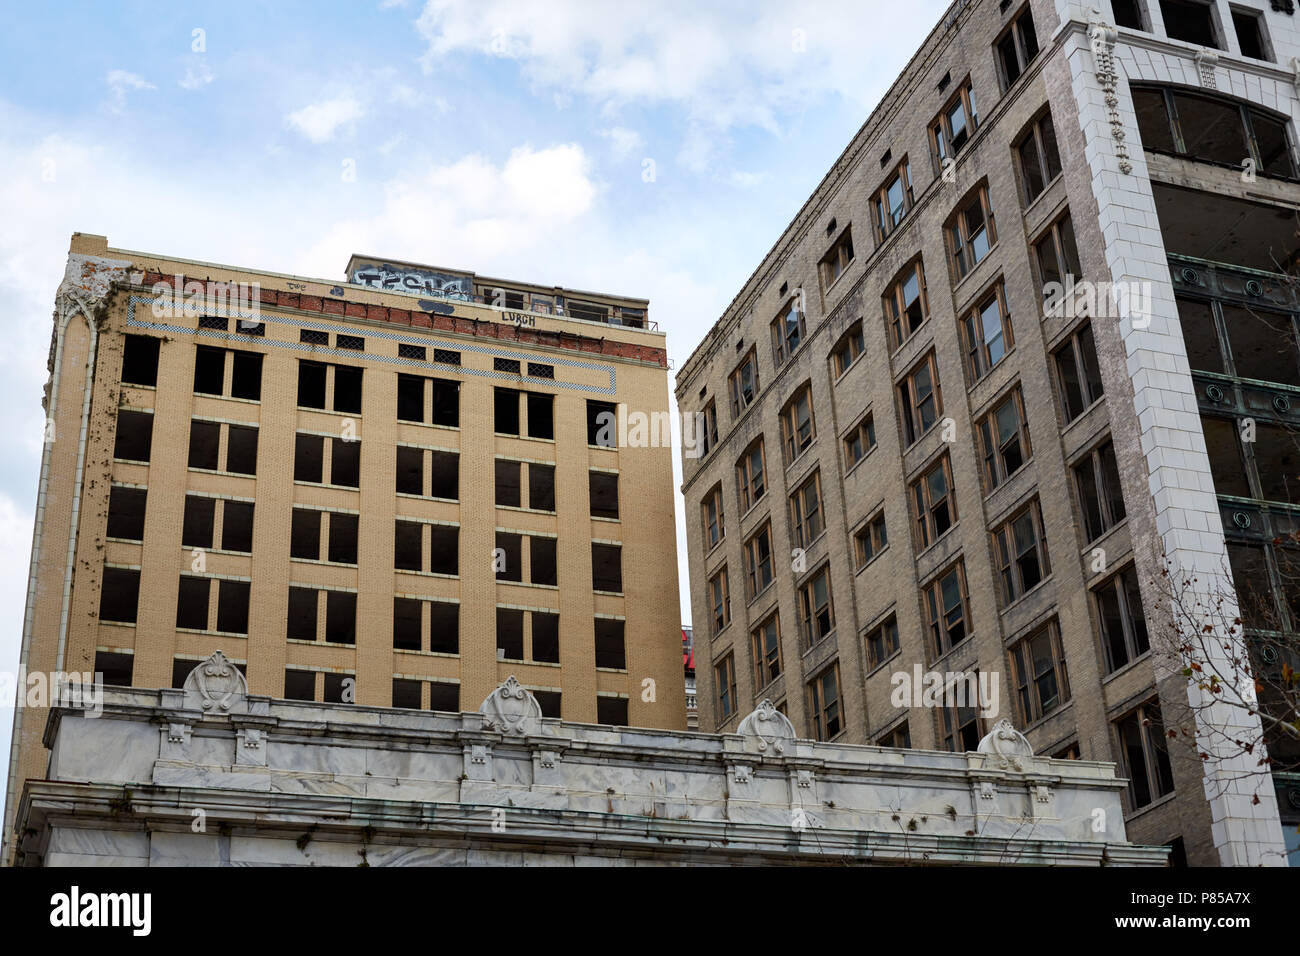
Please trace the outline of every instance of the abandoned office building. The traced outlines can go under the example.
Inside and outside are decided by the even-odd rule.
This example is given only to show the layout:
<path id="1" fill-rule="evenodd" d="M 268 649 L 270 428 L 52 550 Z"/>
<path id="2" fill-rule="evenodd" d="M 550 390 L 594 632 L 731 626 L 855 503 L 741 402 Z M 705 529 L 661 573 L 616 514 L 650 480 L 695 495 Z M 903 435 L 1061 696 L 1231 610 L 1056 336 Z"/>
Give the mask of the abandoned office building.
<path id="1" fill-rule="evenodd" d="M 1160 583 L 1166 560 L 1175 577 L 1248 581 L 1254 602 L 1240 602 L 1247 629 L 1300 630 L 1300 587 L 1283 579 L 1300 525 L 1300 364 L 1296 268 L 1299 195 L 1295 119 L 1300 116 L 1298 20 L 1291 3 L 1172 0 L 962 0 L 948 12 L 676 377 L 680 409 L 705 415 L 708 450 L 683 471 L 701 729 L 726 732 L 766 697 L 811 739 L 968 752 L 998 714 L 1026 734 L 1036 753 L 1119 764 L 1130 838 L 1170 848 L 1174 864 L 1284 865 L 1300 819 L 1300 788 L 1293 776 L 1254 786 L 1257 758 L 1201 761 L 1189 742 L 1168 740 L 1171 724 L 1261 733 L 1257 718 L 1191 707 L 1187 680 L 1158 648 L 1172 599 Z M 978 708 L 951 695 L 933 706 L 894 694 L 899 680 L 924 671 L 1001 678 Z M 1236 438 L 1248 417 L 1258 433 L 1253 444 Z"/>
<path id="2" fill-rule="evenodd" d="M 670 443 L 623 448 L 600 416 L 619 405 L 667 414 L 669 401 L 664 336 L 652 323 L 646 301 L 492 279 L 414 264 L 354 257 L 342 282 L 295 277 L 110 248 L 104 237 L 76 234 L 57 296 L 46 405 L 48 420 L 21 654 L 26 672 L 101 672 L 109 685 L 178 688 L 196 664 L 221 648 L 255 694 L 295 700 L 456 712 L 473 709 L 509 675 L 516 675 L 549 719 L 679 730 L 686 728 Z M 7 839 L 23 780 L 46 776 L 45 710 L 18 708 L 9 770 Z"/>

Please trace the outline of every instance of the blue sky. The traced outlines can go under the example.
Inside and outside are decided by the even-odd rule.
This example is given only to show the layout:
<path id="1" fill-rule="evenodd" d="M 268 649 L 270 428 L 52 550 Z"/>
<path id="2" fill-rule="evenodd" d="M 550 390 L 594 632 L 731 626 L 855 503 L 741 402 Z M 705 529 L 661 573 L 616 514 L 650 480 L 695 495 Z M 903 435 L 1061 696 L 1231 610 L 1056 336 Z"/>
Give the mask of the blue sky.
<path id="1" fill-rule="evenodd" d="M 6 346 L 0 353 L 0 394 L 9 424 L 0 436 L 0 669 L 16 669 L 42 434 L 41 407 L 53 301 L 72 231 L 105 234 L 112 246 L 337 279 L 352 251 L 475 270 L 479 273 L 647 297 L 677 365 L 688 357 L 944 11 L 937 0 L 821 2 L 427 2 L 373 3 L 28 4 L 11 9 L 0 37 L 0 315 Z M 7 748 L 11 713 L 0 708 L 0 752 Z"/>

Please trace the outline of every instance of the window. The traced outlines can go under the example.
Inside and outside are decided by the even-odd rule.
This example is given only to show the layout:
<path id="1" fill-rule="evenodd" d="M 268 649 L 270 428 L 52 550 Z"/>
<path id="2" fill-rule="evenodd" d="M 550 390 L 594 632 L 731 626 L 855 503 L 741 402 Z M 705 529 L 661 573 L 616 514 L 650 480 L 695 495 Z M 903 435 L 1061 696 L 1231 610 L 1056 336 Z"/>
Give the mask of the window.
<path id="1" fill-rule="evenodd" d="M 935 354 L 932 350 L 910 370 L 898 387 L 898 392 L 905 444 L 910 445 L 919 440 L 938 421 L 942 411 L 942 401 L 939 387 Z"/>
<path id="2" fill-rule="evenodd" d="M 1014 84 L 1037 54 L 1039 49 L 1036 33 L 1030 8 L 1027 4 L 995 43 L 994 47 L 1002 85 L 1004 91 Z"/>
<path id="3" fill-rule="evenodd" d="M 256 471 L 258 428 L 249 426 L 224 425 L 214 422 L 192 420 L 188 456 L 188 468 L 216 471 L 220 470 L 219 456 L 221 431 L 224 426 L 227 432 L 225 472 L 237 474 L 254 475 Z"/>
<path id="4" fill-rule="evenodd" d="M 103 684 L 110 686 L 131 686 L 133 670 L 133 654 L 124 654 L 96 651 L 94 670 L 96 674 L 103 674 Z"/>
<path id="5" fill-rule="evenodd" d="M 1242 56 L 1262 60 L 1272 60 L 1265 42 L 1263 20 L 1262 14 L 1257 11 L 1233 7 L 1231 11 L 1232 22 Z"/>
<path id="6" fill-rule="evenodd" d="M 530 615 L 531 632 L 530 636 L 531 652 L 531 660 L 543 663 L 560 663 L 559 628 L 559 614 L 531 610 Z"/>
<path id="7" fill-rule="evenodd" d="M 1104 394 L 1102 383 L 1090 325 L 1084 324 L 1053 352 L 1058 394 L 1064 422 L 1068 424 L 1077 418 Z"/>
<path id="8" fill-rule="evenodd" d="M 217 632 L 237 634 L 248 634 L 248 624 L 250 584 L 247 582 L 220 580 L 218 584 L 218 596 L 216 626 Z"/>
<path id="9" fill-rule="evenodd" d="M 923 550 L 945 533 L 957 519 L 955 499 L 952 494 L 951 468 L 947 454 L 943 454 L 910 488 L 917 550 Z"/>
<path id="10" fill-rule="evenodd" d="M 1022 724 L 1027 725 L 1050 713 L 1070 699 L 1070 695 L 1065 658 L 1061 648 L 1057 623 L 1053 621 L 1011 647 L 1010 654 Z"/>
<path id="11" fill-rule="evenodd" d="M 525 392 L 527 420 L 526 424 L 528 437 L 549 440 L 554 440 L 554 396 L 546 394 Z"/>
<path id="12" fill-rule="evenodd" d="M 625 628 L 625 621 L 608 618 L 595 618 L 595 667 L 619 670 L 626 670 Z"/>
<path id="13" fill-rule="evenodd" d="M 900 224 L 912 206 L 913 200 L 913 193 L 910 181 L 910 169 L 908 161 L 904 159 L 872 198 L 873 222 L 877 244 L 884 241 Z"/>
<path id="14" fill-rule="evenodd" d="M 1066 314 L 1065 307 L 1072 304 L 1054 288 L 1048 288 L 1053 284 L 1064 288 L 1069 282 L 1068 276 L 1081 277 L 1082 271 L 1070 215 L 1068 212 L 1051 226 L 1045 234 L 1033 245 L 1045 299 L 1045 315 L 1054 316 Z"/>
<path id="15" fill-rule="evenodd" d="M 972 384 L 978 381 L 1002 360 L 1014 344 L 1011 322 L 1006 305 L 1004 285 L 1000 279 L 996 286 L 983 301 L 964 316 L 961 325 L 967 359 L 967 369 Z"/>
<path id="16" fill-rule="evenodd" d="M 1030 130 L 1021 140 L 1016 147 L 1026 204 L 1031 204 L 1062 171 L 1057 141 L 1051 114 L 1047 113 L 1034 123 Z"/>
<path id="17" fill-rule="evenodd" d="M 860 319 L 842 336 L 839 342 L 833 350 L 831 359 L 834 377 L 841 377 L 864 351 L 864 336 Z"/>
<path id="18" fill-rule="evenodd" d="M 791 522 L 794 529 L 796 546 L 800 548 L 809 548 L 822 532 L 825 526 L 822 509 L 819 472 L 815 472 L 790 498 Z"/>
<path id="19" fill-rule="evenodd" d="M 702 515 L 705 549 L 710 550 L 720 542 L 725 535 L 724 517 L 721 484 L 712 489 L 706 496 L 702 506 Z"/>
<path id="20" fill-rule="evenodd" d="M 719 572 L 709 579 L 708 590 L 712 615 L 712 632 L 715 636 L 728 625 L 730 621 L 729 588 L 727 570 L 724 566 Z"/>
<path id="21" fill-rule="evenodd" d="M 1161 712 L 1157 701 L 1151 700 L 1115 722 L 1115 730 L 1120 746 L 1125 774 L 1129 779 L 1127 791 L 1131 811 L 1142 807 L 1174 791 L 1174 785 Z"/>
<path id="22" fill-rule="evenodd" d="M 791 463 L 810 446 L 815 436 L 815 429 L 812 410 L 811 385 L 804 385 L 786 406 L 781 416 L 786 462 Z"/>
<path id="23" fill-rule="evenodd" d="M 1081 511 L 1084 517 L 1086 540 L 1090 542 L 1094 541 L 1124 518 L 1126 511 L 1112 442 L 1108 440 L 1092 450 L 1072 467 Z"/>
<path id="24" fill-rule="evenodd" d="M 524 614 L 522 610 L 497 607 L 496 612 L 496 647 L 498 660 L 524 661 Z"/>
<path id="25" fill-rule="evenodd" d="M 1224 49 L 1219 40 L 1210 3 L 1197 0 L 1159 0 L 1163 19 L 1167 35 L 1174 39 L 1181 40 L 1205 47 Z"/>
<path id="26" fill-rule="evenodd" d="M 325 410 L 329 379 L 333 379 L 333 397 L 332 410 L 348 414 L 360 414 L 362 409 L 362 369 L 357 367 L 326 364 L 308 360 L 299 360 L 299 370 L 297 404 L 301 407 Z"/>
<path id="27" fill-rule="evenodd" d="M 738 703 L 734 659 L 734 654 L 728 653 L 715 667 L 715 677 L 718 695 L 718 710 L 720 723 L 727 721 L 737 712 Z"/>
<path id="28" fill-rule="evenodd" d="M 892 348 L 897 349 L 928 319 L 928 302 L 922 261 L 918 259 L 905 269 L 886 291 L 883 297 L 884 310 Z"/>
<path id="29" fill-rule="evenodd" d="M 737 464 L 737 477 L 742 513 L 746 512 L 765 495 L 765 453 L 763 440 L 760 438 L 743 454 Z"/>
<path id="30" fill-rule="evenodd" d="M 846 471 L 850 470 L 876 446 L 876 439 L 872 415 L 868 413 L 843 439 L 845 449 Z"/>
<path id="31" fill-rule="evenodd" d="M 1202 416 L 1201 423 L 1210 463 L 1214 486 L 1216 494 L 1246 498 L 1253 497 L 1246 469 L 1243 445 L 1238 427 L 1234 420 Z"/>
<path id="32" fill-rule="evenodd" d="M 591 470 L 589 476 L 590 514 L 594 517 L 614 519 L 619 518 L 619 497 L 618 490 L 619 478 L 617 474 Z"/>
<path id="33" fill-rule="evenodd" d="M 970 632 L 970 621 L 967 591 L 963 563 L 959 561 L 922 588 L 926 614 L 926 622 L 931 649 L 936 660 L 966 639 Z"/>
<path id="34" fill-rule="evenodd" d="M 124 335 L 121 380 L 122 384 L 156 388 L 160 340 L 152 337 L 128 334 Z"/>
<path id="35" fill-rule="evenodd" d="M 854 535 L 854 546 L 856 565 L 859 570 L 875 558 L 888 544 L 887 530 L 883 508 L 862 526 Z"/>
<path id="36" fill-rule="evenodd" d="M 1149 644 L 1141 597 L 1134 568 L 1130 566 L 1113 577 L 1092 592 L 1096 606 L 1108 673 L 1114 672 L 1146 652 Z"/>
<path id="37" fill-rule="evenodd" d="M 1220 303 L 1231 365 L 1237 377 L 1261 381 L 1278 382 L 1293 386 L 1300 386 L 1300 363 L 1297 352 L 1297 338 L 1289 315 L 1254 307 L 1244 307 Z"/>
<path id="38" fill-rule="evenodd" d="M 745 542 L 744 549 L 746 576 L 746 598 L 751 600 L 765 589 L 772 583 L 774 574 L 770 524 L 765 526 Z"/>
<path id="39" fill-rule="evenodd" d="M 755 350 L 752 348 L 743 361 L 731 375 L 729 381 L 731 397 L 732 417 L 736 418 L 755 401 L 758 389 L 758 370 Z"/>
<path id="40" fill-rule="evenodd" d="M 798 307 L 799 298 L 795 296 L 788 301 L 782 311 L 771 323 L 774 359 L 774 365 L 780 367 L 796 351 L 803 340 L 805 332 L 805 319 Z"/>
<path id="41" fill-rule="evenodd" d="M 1141 5 L 1141 0 L 1111 0 L 1116 26 L 1145 31 L 1148 29 Z"/>
<path id="42" fill-rule="evenodd" d="M 700 437 L 701 447 L 701 455 L 706 455 L 718 444 L 719 436 L 717 424 L 716 405 L 714 401 L 710 400 L 701 414 L 700 423 L 702 433 Z"/>
<path id="43" fill-rule="evenodd" d="M 225 499 L 222 503 L 222 524 L 221 549 L 227 551 L 252 553 L 254 503 Z"/>
<path id="44" fill-rule="evenodd" d="M 358 516 L 354 514 L 346 514 L 339 512 L 330 512 L 328 524 L 328 558 L 330 562 L 356 565 L 357 561 Z"/>
<path id="45" fill-rule="evenodd" d="M 986 491 L 991 492 L 1019 469 L 1032 456 L 1021 388 L 1016 385 L 978 424 L 983 475 Z"/>
<path id="46" fill-rule="evenodd" d="M 209 549 L 213 547 L 214 536 L 216 499 L 195 494 L 186 494 L 184 502 L 181 542 L 183 548 L 192 548 Z"/>
<path id="47" fill-rule="evenodd" d="M 284 697 L 289 700 L 310 701 L 315 701 L 316 672 L 286 669 L 284 679 Z"/>
<path id="48" fill-rule="evenodd" d="M 828 635 L 833 630 L 834 621 L 828 568 L 823 567 L 799 589 L 799 598 L 802 638 L 807 649 Z"/>
<path id="49" fill-rule="evenodd" d="M 396 447 L 395 493 L 419 496 L 424 495 L 424 461 L 425 455 L 422 449 L 400 445 Z"/>
<path id="50" fill-rule="evenodd" d="M 523 582 L 522 535 L 498 531 L 495 535 L 495 573 L 497 581 Z"/>
<path id="51" fill-rule="evenodd" d="M 834 663 L 808 684 L 809 700 L 815 739 L 823 741 L 830 740 L 839 734 L 842 728 L 842 721 L 839 694 L 838 663 Z"/>
<path id="52" fill-rule="evenodd" d="M 319 591 L 311 588 L 290 586 L 288 590 L 288 605 L 286 639 L 291 640 L 317 641 L 318 599 Z M 414 649 L 419 651 L 419 603 L 412 601 L 415 606 L 415 638 Z M 395 640 L 395 647 L 405 646 Z M 186 579 L 182 577 L 182 588 Z"/>
<path id="53" fill-rule="evenodd" d="M 323 513 L 319 510 L 294 507 L 292 511 L 290 540 L 291 558 L 294 559 L 315 561 L 320 559 L 321 519 Z"/>
<path id="54" fill-rule="evenodd" d="M 336 347 L 340 349 L 344 349 L 364 351 L 364 338 L 357 336 L 340 333 L 336 335 Z"/>
<path id="55" fill-rule="evenodd" d="M 208 631 L 211 578 L 182 575 L 179 579 L 175 625 L 177 629 Z"/>
<path id="56" fill-rule="evenodd" d="M 528 362 L 527 365 L 528 376 L 536 378 L 554 379 L 554 364 Z"/>
<path id="57" fill-rule="evenodd" d="M 869 670 L 873 670 L 887 660 L 899 650 L 899 631 L 895 616 L 891 616 L 886 620 L 868 632 L 865 642 Z"/>
<path id="58" fill-rule="evenodd" d="M 588 399 L 586 403 L 587 409 L 587 429 L 589 445 L 612 448 L 617 447 L 617 408 L 614 404 Z M 714 429 L 716 442 L 716 424 Z"/>
<path id="59" fill-rule="evenodd" d="M 357 592 L 331 590 L 326 593 L 326 617 L 325 640 L 330 643 L 356 645 L 356 620 Z"/>
<path id="60" fill-rule="evenodd" d="M 520 392 L 516 390 L 497 387 L 494 391 L 494 432 L 499 434 L 520 435 Z"/>
<path id="61" fill-rule="evenodd" d="M 875 742 L 877 746 L 899 749 L 910 749 L 911 745 L 909 727 L 906 720 Z"/>
<path id="62" fill-rule="evenodd" d="M 119 408 L 117 414 L 117 421 L 114 439 L 114 459 L 147 463 L 150 461 L 153 420 L 153 413 Z"/>
<path id="63" fill-rule="evenodd" d="M 621 545 L 614 545 L 593 543 L 592 548 L 593 590 L 615 593 L 623 593 L 623 583 L 621 569 Z"/>
<path id="64" fill-rule="evenodd" d="M 852 261 L 854 257 L 854 253 L 851 234 L 851 227 L 846 227 L 829 251 L 824 255 L 819 264 L 819 271 L 821 276 L 823 290 L 829 290 L 844 272 Z"/>
<path id="65" fill-rule="evenodd" d="M 992 209 L 990 203 L 987 186 L 982 186 L 965 203 L 948 223 L 947 232 L 952 259 L 959 280 L 970 273 L 986 256 L 996 241 L 996 234 Z"/>
<path id="66" fill-rule="evenodd" d="M 993 532 L 994 552 L 1003 605 L 1010 605 L 1040 583 L 1051 572 L 1038 500 L 1034 500 L 1024 509 L 1007 520 Z"/>
<path id="67" fill-rule="evenodd" d="M 420 709 L 422 690 L 421 681 L 393 678 L 392 683 L 392 706 L 396 708 Z"/>
<path id="68" fill-rule="evenodd" d="M 597 723 L 612 726 L 627 726 L 629 702 L 627 697 L 616 697 L 597 694 Z"/>
<path id="69" fill-rule="evenodd" d="M 431 475 L 430 492 L 431 497 L 458 501 L 458 475 L 459 453 L 435 450 L 430 452 L 430 471 Z"/>
<path id="70" fill-rule="evenodd" d="M 782 672 L 779 615 L 774 614 L 751 632 L 755 673 L 754 689 L 756 693 L 776 679 Z"/>
<path id="71" fill-rule="evenodd" d="M 430 622 L 430 651 L 436 653 L 458 654 L 459 650 L 459 603 L 435 601 L 428 603 Z"/>
<path id="72" fill-rule="evenodd" d="M 497 507 L 521 508 L 521 472 L 522 464 L 517 461 L 497 458 L 495 462 L 495 492 L 494 499 Z"/>
<path id="73" fill-rule="evenodd" d="M 930 126 L 930 136 L 936 162 L 936 174 L 941 172 L 946 160 L 954 159 L 973 134 L 978 122 L 977 113 L 970 80 L 966 79 Z"/>
<path id="74" fill-rule="evenodd" d="M 1131 88 L 1139 131 L 1144 149 L 1184 156 L 1199 161 L 1240 169 L 1246 160 L 1251 160 L 1257 173 L 1295 179 L 1297 172 L 1286 117 L 1245 102 L 1176 87 L 1138 85 Z"/>
<path id="75" fill-rule="evenodd" d="M 555 467 L 551 465 L 531 461 L 528 465 L 528 506 L 531 510 L 555 512 Z"/>
<path id="76" fill-rule="evenodd" d="M 942 720 L 942 739 L 944 748 L 950 752 L 959 753 L 976 751 L 980 740 L 983 736 L 976 706 L 955 703 L 941 708 Z M 965 699 L 971 702 L 972 686 L 976 705 L 980 703 L 978 699 L 978 681 L 966 681 Z M 959 687 L 958 694 L 963 693 Z"/>
<path id="77" fill-rule="evenodd" d="M 1211 303 L 1176 295 L 1176 302 L 1185 348 L 1188 354 L 1189 365 L 1192 370 L 1226 373 L 1226 369 Z"/>
<path id="78" fill-rule="evenodd" d="M 533 584 L 557 586 L 557 538 L 543 535 L 530 535 L 529 539 L 530 549 L 530 580 Z"/>
<path id="79" fill-rule="evenodd" d="M 130 488 L 119 485 L 112 485 L 110 492 L 106 534 L 108 538 L 137 541 L 141 541 L 143 536 L 147 495 L 147 490 L 142 488 Z"/>
<path id="80" fill-rule="evenodd" d="M 297 402 L 298 407 L 321 409 L 326 408 L 327 378 L 328 365 L 322 363 L 300 359 L 298 373 Z"/>

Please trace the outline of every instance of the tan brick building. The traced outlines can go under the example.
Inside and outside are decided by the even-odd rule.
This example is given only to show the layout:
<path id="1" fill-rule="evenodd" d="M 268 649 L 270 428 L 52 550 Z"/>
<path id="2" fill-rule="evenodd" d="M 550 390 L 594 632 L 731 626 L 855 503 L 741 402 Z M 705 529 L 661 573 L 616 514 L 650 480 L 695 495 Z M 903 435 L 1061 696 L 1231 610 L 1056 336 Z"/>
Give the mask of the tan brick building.
<path id="1" fill-rule="evenodd" d="M 103 237 L 76 234 L 58 296 L 45 404 L 49 416 L 21 654 L 27 672 L 101 672 L 108 683 L 177 688 L 194 665 L 219 648 L 245 672 L 251 691 L 276 697 L 451 711 L 474 710 L 510 674 L 536 695 L 547 717 L 681 730 L 685 721 L 670 447 L 618 447 L 600 415 L 620 405 L 667 414 L 665 337 L 653 327 L 645 301 L 499 280 L 389 260 L 354 257 L 341 283 L 112 249 Z M 43 710 L 19 708 L 15 722 L 6 837 L 22 779 L 44 776 Z"/>
<path id="2" fill-rule="evenodd" d="M 1260 582 L 1284 629 L 1300 630 L 1300 605 L 1279 574 L 1280 544 L 1300 527 L 1295 435 L 1300 427 L 1300 304 L 1286 275 L 1296 263 L 1295 210 L 1300 207 L 1294 119 L 1300 115 L 1295 17 L 1276 5 L 1172 0 L 1100 0 L 1099 7 L 1037 0 L 955 2 L 676 378 L 680 408 L 705 415 L 706 454 L 685 460 L 684 481 L 701 729 L 726 732 L 762 698 L 771 698 L 808 737 L 931 749 L 972 750 L 997 715 L 1010 717 L 1041 754 L 1118 762 L 1127 778 L 1126 829 L 1139 843 L 1171 845 L 1176 862 L 1279 864 L 1284 853 L 1273 789 L 1246 783 L 1255 759 L 1207 763 L 1165 738 L 1168 726 L 1192 726 L 1187 680 L 1152 648 L 1170 602 L 1158 583 L 1163 560 L 1203 579 L 1228 566 Z M 979 707 L 909 695 L 922 672 L 961 673 L 990 693 Z M 1230 421 L 1250 415 L 1273 430 L 1274 444 L 1236 451 Z M 1091 307 L 1051 308 L 1053 283 L 1098 292 Z M 1275 317 L 1252 333 L 1231 309 Z"/>

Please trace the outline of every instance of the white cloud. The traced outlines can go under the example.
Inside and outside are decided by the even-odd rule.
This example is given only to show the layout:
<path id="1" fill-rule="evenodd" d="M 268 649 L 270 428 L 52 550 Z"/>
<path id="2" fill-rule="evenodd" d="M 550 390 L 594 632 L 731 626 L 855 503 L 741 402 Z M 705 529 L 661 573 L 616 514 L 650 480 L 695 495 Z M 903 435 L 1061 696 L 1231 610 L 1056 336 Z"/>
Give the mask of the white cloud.
<path id="1" fill-rule="evenodd" d="M 211 84 L 215 79 L 215 74 L 208 65 L 205 57 L 200 55 L 193 58 L 186 68 L 185 76 L 179 80 L 179 85 L 186 90 L 195 90 Z"/>
<path id="2" fill-rule="evenodd" d="M 739 188 L 753 188 L 761 184 L 768 178 L 768 174 L 764 172 L 758 173 L 738 170 L 734 170 L 725 178 L 728 183 Z"/>
<path id="3" fill-rule="evenodd" d="M 332 140 L 339 128 L 358 119 L 364 114 L 361 106 L 351 94 L 344 94 L 335 98 L 312 104 L 289 114 L 286 118 L 288 124 L 314 143 L 319 144 Z"/>
<path id="4" fill-rule="evenodd" d="M 641 149 L 644 145 L 644 140 L 638 132 L 622 127 L 616 127 L 600 130 L 600 136 L 610 140 L 612 153 L 615 159 L 624 159 Z"/>
<path id="5" fill-rule="evenodd" d="M 109 90 L 109 106 L 115 112 L 120 112 L 126 107 L 128 92 L 139 90 L 156 90 L 155 86 L 136 74 L 123 70 L 115 69 L 109 71 L 106 76 L 106 80 Z"/>

